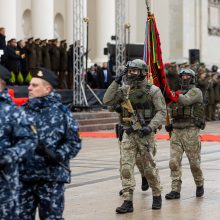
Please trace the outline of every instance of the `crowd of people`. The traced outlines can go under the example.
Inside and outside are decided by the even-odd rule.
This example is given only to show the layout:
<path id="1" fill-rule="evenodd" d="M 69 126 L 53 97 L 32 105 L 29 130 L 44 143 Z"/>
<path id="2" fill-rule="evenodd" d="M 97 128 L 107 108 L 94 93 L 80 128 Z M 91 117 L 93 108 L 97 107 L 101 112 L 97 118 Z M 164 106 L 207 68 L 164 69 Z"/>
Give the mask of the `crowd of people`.
<path id="1" fill-rule="evenodd" d="M 115 76 L 113 72 L 109 70 L 107 61 L 102 64 L 102 66 L 100 66 L 96 64 L 92 65 L 87 72 L 86 77 L 86 81 L 89 86 L 93 89 L 107 89 L 108 87 L 111 83 Z"/>
<path id="2" fill-rule="evenodd" d="M 59 88 L 72 89 L 73 77 L 73 45 L 71 45 L 67 48 L 66 40 L 58 41 L 58 39 L 35 39 L 32 37 L 26 40 L 28 41 L 21 40 L 17 41 L 14 37 L 6 42 L 6 37 L 5 28 L 1 26 L 0 31 L 0 50 L 4 50 L 4 54 L 1 58 L 1 64 L 4 66 L 12 73 L 11 84 L 19 84 L 21 85 L 29 83 L 33 69 L 37 67 L 43 67 L 51 70 L 55 72 L 59 79 Z"/>

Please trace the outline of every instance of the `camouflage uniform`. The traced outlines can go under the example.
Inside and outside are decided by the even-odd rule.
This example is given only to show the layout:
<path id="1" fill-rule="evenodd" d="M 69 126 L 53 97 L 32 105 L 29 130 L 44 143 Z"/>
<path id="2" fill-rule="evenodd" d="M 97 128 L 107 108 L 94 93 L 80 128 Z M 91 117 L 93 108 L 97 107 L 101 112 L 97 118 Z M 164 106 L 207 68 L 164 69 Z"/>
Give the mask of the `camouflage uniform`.
<path id="1" fill-rule="evenodd" d="M 123 195 L 125 200 L 129 200 L 132 201 L 133 197 L 133 191 L 135 187 L 134 170 L 134 166 L 136 161 L 136 157 L 138 152 L 143 160 L 144 166 L 144 173 L 146 177 L 153 192 L 153 196 L 161 196 L 161 188 L 158 171 L 156 164 L 153 157 L 156 152 L 156 147 L 155 143 L 154 134 L 152 133 L 148 135 L 141 138 L 140 137 L 138 132 L 134 132 L 128 135 L 124 131 L 123 138 L 121 144 L 121 168 L 122 184 L 124 193 Z M 144 92 L 144 96 L 148 97 L 149 101 L 155 109 L 155 114 L 150 120 L 148 125 L 152 128 L 153 132 L 161 125 L 162 121 L 166 114 L 165 102 L 161 92 L 159 88 L 153 85 L 148 84 L 146 79 L 139 83 L 138 88 L 131 88 L 130 94 L 137 90 L 140 90 Z M 109 87 L 106 92 L 103 100 L 105 104 L 110 105 L 114 105 L 121 104 L 123 99 L 123 86 L 121 87 L 114 81 Z M 121 123 L 126 131 L 127 126 Z M 149 151 L 148 153 L 146 145 L 149 145 Z M 133 104 L 131 100 L 132 106 Z"/>
<path id="2" fill-rule="evenodd" d="M 18 196 L 19 182 L 18 163 L 27 156 L 34 152 L 33 151 L 36 145 L 37 141 L 37 137 L 35 131 L 33 127 L 33 121 L 27 116 L 23 110 L 17 107 L 12 103 L 7 91 L 7 90 L 0 92 L 0 156 L 0 201 L 1 205 L 0 212 L 0 216 L 1 220 L 16 220 L 19 211 Z"/>
<path id="3" fill-rule="evenodd" d="M 201 157 L 200 159 L 201 148 L 201 144 L 199 140 L 199 132 L 201 125 L 200 116 L 204 114 L 203 100 L 203 96 L 201 90 L 197 88 L 193 87 L 185 94 L 180 94 L 179 98 L 178 103 L 172 103 L 170 106 L 171 110 L 171 114 L 173 121 L 173 128 L 170 145 L 170 160 L 169 164 L 171 171 L 171 175 L 172 183 L 171 185 L 172 191 L 180 193 L 182 180 L 181 179 L 182 174 L 181 169 L 181 164 L 183 153 L 185 152 L 190 164 L 190 168 L 196 184 L 196 186 L 203 186 L 204 182 L 202 171 L 200 167 Z"/>
<path id="4" fill-rule="evenodd" d="M 142 158 L 139 152 L 137 152 L 136 159 L 135 163 L 140 173 L 142 178 L 145 177 L 145 176 L 144 168 L 145 164 L 143 156 Z M 122 151 L 121 146 L 122 146 L 120 141 L 119 141 L 120 157 L 120 167 L 119 172 L 120 170 L 120 177 L 122 181 Z M 121 195 L 123 194 L 123 190 L 122 190 L 118 193 Z M 147 187 L 146 189 L 144 190 L 142 189 L 144 191 L 147 191 L 145 190 L 149 187 L 147 183 L 147 186 L 144 187 Z M 134 185 L 135 185 L 135 181 L 134 183 L 131 184 Z"/>
<path id="5" fill-rule="evenodd" d="M 28 158 L 25 163 L 22 164 L 21 169 L 21 174 L 20 178 L 22 183 L 20 194 L 21 211 L 20 215 L 20 219 L 25 220 L 35 219 L 36 208 L 38 207 L 39 211 L 39 215 L 41 219 L 48 219 L 53 220 L 57 219 L 61 220 L 64 207 L 64 183 L 69 183 L 71 180 L 71 173 L 58 164 L 52 164 L 45 155 L 41 155 L 36 152 L 33 156 Z M 49 150 L 53 152 L 61 158 L 62 164 L 69 168 L 69 160 L 77 155 L 77 154 L 81 148 L 81 142 L 78 135 L 78 125 L 73 118 L 72 113 L 67 110 L 62 104 L 60 95 L 52 91 L 48 96 L 38 98 L 30 99 L 28 103 L 25 107 L 26 112 L 34 117 L 38 133 L 39 145 L 42 144 Z"/>

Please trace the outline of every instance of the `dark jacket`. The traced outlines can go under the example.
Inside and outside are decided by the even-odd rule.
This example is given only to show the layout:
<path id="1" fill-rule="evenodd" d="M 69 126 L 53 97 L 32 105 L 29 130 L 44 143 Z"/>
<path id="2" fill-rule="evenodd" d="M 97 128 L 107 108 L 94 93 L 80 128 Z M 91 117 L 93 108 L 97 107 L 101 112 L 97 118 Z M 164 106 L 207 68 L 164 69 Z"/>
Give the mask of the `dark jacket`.
<path id="1" fill-rule="evenodd" d="M 60 47 L 59 49 L 56 45 L 52 45 L 50 49 L 50 54 L 51 64 L 51 68 L 52 70 L 57 72 L 58 71 L 60 70 Z"/>
<path id="2" fill-rule="evenodd" d="M 16 48 L 9 45 L 7 47 L 7 59 L 6 66 L 9 70 L 14 72 L 16 74 L 21 70 L 20 65 L 20 56 L 16 54 Z"/>
<path id="3" fill-rule="evenodd" d="M 36 61 L 37 63 L 36 58 L 36 46 L 33 42 L 32 44 L 27 44 L 26 49 L 27 47 L 27 52 L 28 58 L 27 56 L 28 64 L 28 68 L 31 69 L 36 68 Z"/>
<path id="4" fill-rule="evenodd" d="M 25 106 L 26 113 L 31 116 L 34 117 L 38 133 L 38 137 L 39 145 L 42 145 L 57 155 L 62 158 L 62 162 L 65 166 L 69 167 L 69 160 L 77 155 L 77 154 L 81 148 L 81 142 L 78 135 L 78 125 L 73 118 L 72 113 L 68 111 L 66 107 L 63 106 L 61 102 L 61 98 L 59 94 L 52 92 L 47 96 L 38 98 L 30 99 L 28 103 Z M 22 181 L 36 181 L 40 180 L 52 182 L 59 182 L 66 183 L 71 181 L 71 177 L 69 172 L 59 165 L 53 165 L 49 164 L 44 156 L 43 156 L 36 153 L 28 158 L 25 163 L 22 164 L 20 173 L 22 173 L 20 177 Z"/>
<path id="5" fill-rule="evenodd" d="M 13 104 L 8 94 L 7 90 L 2 91 L 4 92 L 0 92 L 0 148 L 1 160 L 5 160 L 5 167 L 2 171 L 0 168 L 0 203 L 2 204 L 6 202 L 16 200 L 17 198 L 17 193 L 19 189 L 19 174 L 18 170 L 19 162 L 24 159 L 31 154 L 34 150 L 37 143 L 37 136 L 30 127 L 34 124 L 33 123 L 32 119 L 26 115 L 24 111 Z"/>
<path id="6" fill-rule="evenodd" d="M 49 69 L 51 69 L 50 52 L 49 54 L 50 47 L 48 46 L 50 45 L 45 45 L 47 46 L 42 46 L 42 55 L 43 67 Z"/>

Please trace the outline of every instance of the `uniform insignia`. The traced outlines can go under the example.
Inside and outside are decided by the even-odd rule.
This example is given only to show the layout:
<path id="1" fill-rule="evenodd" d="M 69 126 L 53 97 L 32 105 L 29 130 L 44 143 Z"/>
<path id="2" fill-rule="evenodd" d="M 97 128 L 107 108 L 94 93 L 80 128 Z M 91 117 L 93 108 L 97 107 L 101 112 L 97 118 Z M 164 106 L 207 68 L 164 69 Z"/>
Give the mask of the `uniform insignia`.
<path id="1" fill-rule="evenodd" d="M 43 77 L 43 72 L 42 71 L 38 71 L 37 76 L 42 77 Z"/>
<path id="2" fill-rule="evenodd" d="M 197 92 L 195 90 L 191 90 L 190 95 L 192 96 L 196 96 Z"/>
<path id="3" fill-rule="evenodd" d="M 37 131 L 35 126 L 33 125 L 31 125 L 31 128 L 34 134 L 37 134 Z"/>

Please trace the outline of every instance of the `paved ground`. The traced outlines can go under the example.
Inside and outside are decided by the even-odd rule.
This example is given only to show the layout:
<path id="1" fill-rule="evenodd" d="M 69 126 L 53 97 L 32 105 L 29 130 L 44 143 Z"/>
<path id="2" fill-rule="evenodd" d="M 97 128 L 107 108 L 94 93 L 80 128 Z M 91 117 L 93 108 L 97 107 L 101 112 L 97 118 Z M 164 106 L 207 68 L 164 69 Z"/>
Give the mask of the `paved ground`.
<path id="1" fill-rule="evenodd" d="M 77 158 L 71 161 L 72 177 L 72 183 L 67 186 L 65 197 L 65 213 L 64 215 L 66 220 L 118 220 L 131 219 L 140 220 L 145 219 L 152 220 L 220 220 L 220 142 L 202 142 L 202 166 L 205 178 L 205 196 L 202 198 L 195 198 L 195 187 L 186 158 L 183 159 L 183 182 L 182 186 L 181 199 L 177 201 L 165 201 L 164 196 L 170 190 L 170 174 L 168 165 L 169 159 L 169 141 L 158 141 L 158 150 L 157 159 L 160 172 L 161 180 L 163 186 L 163 206 L 161 210 L 157 211 L 151 210 L 152 199 L 151 190 L 143 193 L 140 188 L 141 182 L 140 175 L 136 168 L 136 189 L 134 195 L 134 212 L 126 215 L 119 215 L 115 214 L 115 208 L 121 204 L 123 200 L 118 195 L 121 185 L 119 177 L 119 151 L 116 139 L 95 139 L 89 138 L 83 140 L 83 148 Z M 203 133 L 220 134 L 220 122 L 213 122 L 208 124 L 207 128 Z"/>

